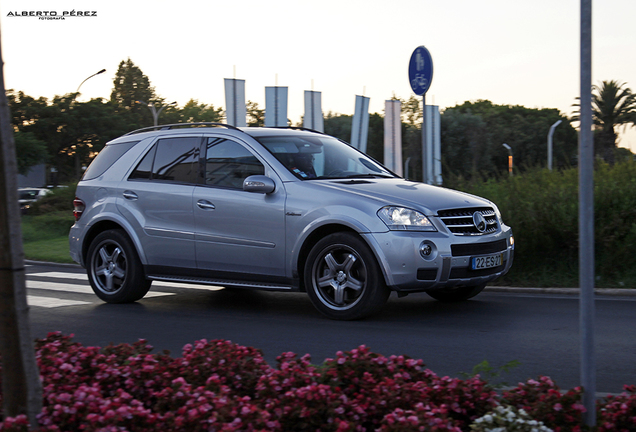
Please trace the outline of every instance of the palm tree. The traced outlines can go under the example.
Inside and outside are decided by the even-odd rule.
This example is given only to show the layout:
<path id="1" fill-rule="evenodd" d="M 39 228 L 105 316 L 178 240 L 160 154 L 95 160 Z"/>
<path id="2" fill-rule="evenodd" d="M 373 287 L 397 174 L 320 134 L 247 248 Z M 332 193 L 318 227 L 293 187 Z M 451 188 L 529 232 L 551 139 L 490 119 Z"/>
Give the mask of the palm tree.
<path id="1" fill-rule="evenodd" d="M 609 81 L 603 81 L 601 86 L 593 86 L 592 103 L 592 107 L 594 122 L 596 129 L 596 136 L 595 140 L 599 150 L 608 163 L 613 163 L 618 135 L 616 131 L 617 127 L 630 124 L 633 125 L 636 123 L 636 95 L 623 83 L 613 80 Z"/>

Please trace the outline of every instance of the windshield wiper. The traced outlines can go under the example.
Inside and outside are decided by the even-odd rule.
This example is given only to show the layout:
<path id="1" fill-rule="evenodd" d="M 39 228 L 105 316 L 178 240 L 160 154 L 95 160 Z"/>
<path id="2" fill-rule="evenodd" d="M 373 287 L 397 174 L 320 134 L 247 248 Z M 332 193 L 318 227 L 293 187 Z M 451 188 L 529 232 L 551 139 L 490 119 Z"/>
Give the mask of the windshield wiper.
<path id="1" fill-rule="evenodd" d="M 353 174 L 345 176 L 344 178 L 393 178 L 395 177 L 389 174 L 379 174 L 381 173 L 376 174 L 370 173 L 366 173 L 368 174 Z"/>

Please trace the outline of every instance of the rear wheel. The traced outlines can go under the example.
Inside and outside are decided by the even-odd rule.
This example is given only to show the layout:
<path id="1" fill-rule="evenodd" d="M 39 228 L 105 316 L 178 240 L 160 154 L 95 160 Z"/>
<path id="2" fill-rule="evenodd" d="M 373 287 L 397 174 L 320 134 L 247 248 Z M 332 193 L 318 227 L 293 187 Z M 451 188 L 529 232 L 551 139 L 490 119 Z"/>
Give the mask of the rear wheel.
<path id="1" fill-rule="evenodd" d="M 137 253 L 129 237 L 122 230 L 109 230 L 101 233 L 94 238 L 88 250 L 87 271 L 92 289 L 99 298 L 108 303 L 122 303 L 133 302 L 144 297 L 151 285 L 151 281 L 146 279 Z"/>
<path id="2" fill-rule="evenodd" d="M 362 318 L 376 312 L 385 304 L 390 292 L 386 285 L 374 255 L 364 241 L 352 233 L 343 232 L 329 235 L 317 242 L 310 252 L 305 266 L 304 275 L 305 286 L 312 303 L 318 310 L 329 318 L 343 320 L 350 320 Z"/>
<path id="3" fill-rule="evenodd" d="M 427 291 L 427 294 L 433 298 L 439 301 L 446 302 L 458 302 L 467 300 L 479 294 L 485 288 L 486 284 L 480 284 L 482 285 L 453 288 L 448 288 L 436 290 Z"/>

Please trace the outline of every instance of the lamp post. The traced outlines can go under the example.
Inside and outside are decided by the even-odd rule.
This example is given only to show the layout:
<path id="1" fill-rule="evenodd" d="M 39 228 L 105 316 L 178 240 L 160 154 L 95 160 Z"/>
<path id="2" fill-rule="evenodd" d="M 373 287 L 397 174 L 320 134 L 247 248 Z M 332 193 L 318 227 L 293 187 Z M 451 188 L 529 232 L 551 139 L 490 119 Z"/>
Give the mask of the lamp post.
<path id="1" fill-rule="evenodd" d="M 508 144 L 504 143 L 503 146 L 504 147 L 508 150 L 509 154 L 508 159 L 508 168 L 510 176 L 514 175 L 513 174 L 513 154 L 512 149 Z"/>
<path id="2" fill-rule="evenodd" d="M 553 124 L 550 128 L 548 135 L 548 151 L 547 149 L 548 155 L 548 170 L 552 170 L 553 148 L 553 141 L 552 139 L 554 131 L 557 126 L 562 123 L 562 120 L 559 120 Z"/>
<path id="3" fill-rule="evenodd" d="M 148 103 L 144 101 L 140 100 L 137 100 L 136 103 L 142 104 L 147 106 L 150 109 L 153 116 L 153 120 L 154 126 L 158 126 L 158 119 L 160 114 L 162 110 L 168 106 L 176 105 L 177 103 L 176 101 L 161 107 L 157 110 L 156 106 L 152 103 Z"/>
<path id="4" fill-rule="evenodd" d="M 73 104 L 78 96 L 80 88 L 86 81 L 95 76 L 106 72 L 106 69 L 101 69 L 101 70 L 91 75 L 82 81 L 79 85 L 71 100 L 69 105 L 72 110 Z M 78 148 L 76 148 L 75 155 L 74 155 L 76 176 L 79 180 L 80 176 L 80 162 Z M 57 175 L 55 175 L 53 184 L 57 186 Z M 51 172 L 54 172 L 53 169 L 52 167 Z M 57 172 L 57 169 L 54 171 Z"/>
<path id="5" fill-rule="evenodd" d="M 88 77 L 83 81 L 81 82 L 76 91 L 76 93 L 79 93 L 79 90 L 80 88 L 83 84 L 85 82 L 89 79 L 95 76 L 103 73 L 106 72 L 106 69 L 103 69 Z"/>

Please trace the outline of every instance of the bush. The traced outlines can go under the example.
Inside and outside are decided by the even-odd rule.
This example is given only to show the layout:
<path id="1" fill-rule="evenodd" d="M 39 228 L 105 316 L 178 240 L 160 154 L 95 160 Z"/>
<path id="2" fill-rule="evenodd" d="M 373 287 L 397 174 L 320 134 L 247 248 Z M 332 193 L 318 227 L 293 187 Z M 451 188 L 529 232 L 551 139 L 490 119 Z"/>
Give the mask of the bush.
<path id="1" fill-rule="evenodd" d="M 552 432 L 552 430 L 546 427 L 542 422 L 538 422 L 529 417 L 527 413 L 522 409 L 516 409 L 513 407 L 499 405 L 493 411 L 477 419 L 471 426 L 471 431 L 476 432 L 504 431 L 509 432 Z"/>
<path id="2" fill-rule="evenodd" d="M 65 212 L 72 215 L 73 207 L 73 199 L 74 201 L 77 183 L 71 183 L 52 189 L 50 193 L 40 199 L 31 205 L 29 212 L 30 215 L 42 215 L 54 212 Z"/>
<path id="3" fill-rule="evenodd" d="M 498 283 L 522 286 L 578 286 L 578 168 L 570 168 L 565 170 L 529 169 L 521 175 L 510 176 L 482 181 L 467 182 L 461 179 L 454 179 L 449 186 L 486 198 L 496 203 L 501 211 L 505 223 L 513 228 L 515 239 L 515 261 L 510 273 Z M 627 161 L 610 166 L 601 162 L 596 166 L 594 181 L 595 246 L 597 286 L 605 287 L 636 286 L 636 254 L 632 253 L 636 245 L 636 171 L 636 161 Z"/>
<path id="4" fill-rule="evenodd" d="M 277 369 L 270 367 L 263 360 L 260 351 L 221 340 L 211 341 L 201 340 L 184 348 L 182 357 L 173 359 L 167 353 L 151 354 L 152 348 L 145 340 L 103 348 L 86 347 L 59 333 L 51 333 L 44 339 L 36 342 L 36 352 L 44 387 L 43 409 L 39 417 L 39 431 L 128 431 L 132 432 L 179 431 L 374 431 L 387 432 L 430 431 L 468 432 L 545 430 L 542 426 L 557 432 L 586 430 L 581 426 L 581 388 L 563 393 L 547 376 L 522 383 L 500 396 L 478 376 L 463 380 L 438 376 L 424 367 L 422 361 L 402 356 L 384 357 L 362 346 L 349 352 L 340 352 L 321 366 L 312 365 L 309 356 L 298 357 L 293 353 L 284 353 L 278 359 Z M 636 430 L 636 386 L 627 386 L 624 394 L 598 402 L 598 432 L 631 431 Z M 30 428 L 25 416 L 0 419 L 0 431 L 25 432 Z"/>
<path id="5" fill-rule="evenodd" d="M 531 379 L 524 383 L 520 384 L 515 388 L 502 394 L 505 403 L 518 409 L 522 409 L 529 414 L 532 418 L 541 420 L 545 425 L 551 428 L 556 432 L 567 431 L 580 432 L 583 419 L 582 414 L 586 411 L 581 402 L 582 396 L 582 389 L 578 387 L 563 393 L 549 377 L 542 376 L 537 380 Z"/>
<path id="6" fill-rule="evenodd" d="M 636 386 L 625 386 L 625 392 L 618 396 L 608 396 L 607 400 L 604 404 L 599 406 L 598 417 L 598 432 L 631 431 L 636 430 Z"/>

